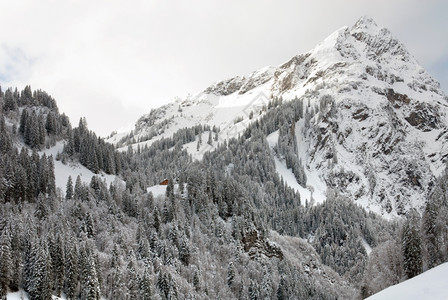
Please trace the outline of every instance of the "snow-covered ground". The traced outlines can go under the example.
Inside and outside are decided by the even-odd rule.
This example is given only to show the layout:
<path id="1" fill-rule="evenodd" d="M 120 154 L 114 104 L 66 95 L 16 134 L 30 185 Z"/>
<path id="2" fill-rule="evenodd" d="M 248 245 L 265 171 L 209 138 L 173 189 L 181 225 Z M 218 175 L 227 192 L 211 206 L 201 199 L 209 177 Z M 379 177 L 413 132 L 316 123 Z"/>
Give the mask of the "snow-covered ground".
<path id="1" fill-rule="evenodd" d="M 60 161 L 56 161 L 56 155 L 62 152 L 64 143 L 60 141 L 53 148 L 46 149 L 39 153 L 42 154 L 44 153 L 48 156 L 53 155 L 54 161 L 55 177 L 56 187 L 61 189 L 64 193 L 69 176 L 71 176 L 74 184 L 78 175 L 80 176 L 82 182 L 86 183 L 86 184 L 90 183 L 92 177 L 96 175 L 101 179 L 106 181 L 107 185 L 120 179 L 114 175 L 109 175 L 102 172 L 99 174 L 95 174 L 89 170 L 85 167 L 78 163 L 69 163 L 65 165 Z"/>
<path id="2" fill-rule="evenodd" d="M 156 185 L 147 188 L 147 193 L 152 192 L 154 198 L 165 195 L 166 193 L 167 186 L 165 185 Z"/>
<path id="3" fill-rule="evenodd" d="M 169 123 L 161 129 L 161 133 L 149 140 L 133 144 L 133 149 L 137 149 L 138 145 L 141 147 L 148 146 L 164 137 L 170 137 L 181 128 L 190 128 L 199 124 L 206 124 L 212 127 L 215 126 L 220 129 L 219 142 L 235 137 L 242 133 L 249 124 L 261 115 L 263 106 L 267 104 L 269 100 L 264 93 L 264 85 L 253 89 L 244 94 L 233 94 L 222 96 L 201 92 L 184 100 L 179 100 L 161 107 L 158 111 L 166 118 L 172 118 Z M 133 136 L 137 139 L 145 136 L 149 133 L 147 128 L 143 126 L 140 130 L 136 129 Z M 125 133 L 115 135 L 106 141 L 116 144 L 125 134 Z M 213 150 L 217 143 L 212 146 L 207 145 L 207 136 L 203 136 L 203 145 L 209 150 Z M 194 156 L 196 152 L 196 142 L 193 142 L 191 147 L 186 147 Z M 118 149 L 120 151 L 126 151 L 129 146 L 124 146 Z M 248 118 L 251 112 L 253 115 L 253 119 Z M 252 76 L 256 76 L 259 72 L 255 72 Z M 142 127 L 137 122 L 136 127 Z M 156 121 L 158 122 L 164 118 L 161 118 Z M 237 118 L 242 121 L 236 122 Z"/>
<path id="4" fill-rule="evenodd" d="M 12 293 L 7 294 L 6 300 L 29 300 L 28 294 L 21 290 L 20 291 Z M 52 300 L 66 300 L 66 298 L 65 296 L 59 297 L 52 295 Z M 106 300 L 105 298 L 101 297 L 101 300 Z"/>
<path id="5" fill-rule="evenodd" d="M 152 193 L 155 199 L 156 198 L 161 196 L 165 196 L 167 187 L 167 185 L 155 185 L 147 188 L 147 193 L 152 192 Z M 179 186 L 178 184 L 174 184 L 174 191 L 175 193 L 178 192 Z"/>
<path id="6" fill-rule="evenodd" d="M 326 186 L 318 176 L 317 172 L 311 172 L 305 168 L 305 173 L 307 177 L 307 188 L 302 187 L 297 181 L 291 169 L 288 169 L 285 162 L 277 157 L 274 157 L 275 164 L 276 170 L 283 179 L 287 185 L 296 191 L 300 194 L 302 204 L 304 204 L 306 200 L 310 203 L 312 197 L 314 204 L 321 203 L 325 201 L 326 197 Z M 270 145 L 271 149 L 277 144 L 279 131 L 276 131 L 267 136 L 268 145 Z"/>
<path id="7" fill-rule="evenodd" d="M 367 242 L 364 238 L 362 240 L 362 244 L 368 256 L 369 254 L 370 256 L 370 254 L 372 250 L 371 246 L 367 243 Z"/>
<path id="8" fill-rule="evenodd" d="M 7 300 L 29 300 L 28 296 L 23 290 L 17 292 L 11 293 L 10 292 L 7 296 Z M 59 298 L 60 297 L 52 296 L 52 300 L 64 300 L 67 298 L 63 297 Z"/>
<path id="9" fill-rule="evenodd" d="M 447 282 L 448 274 L 448 263 L 445 263 L 429 270 L 422 274 L 399 284 L 390 287 L 368 298 L 370 300 L 387 300 L 391 299 L 396 300 L 444 300 L 448 299 L 448 286 Z"/>

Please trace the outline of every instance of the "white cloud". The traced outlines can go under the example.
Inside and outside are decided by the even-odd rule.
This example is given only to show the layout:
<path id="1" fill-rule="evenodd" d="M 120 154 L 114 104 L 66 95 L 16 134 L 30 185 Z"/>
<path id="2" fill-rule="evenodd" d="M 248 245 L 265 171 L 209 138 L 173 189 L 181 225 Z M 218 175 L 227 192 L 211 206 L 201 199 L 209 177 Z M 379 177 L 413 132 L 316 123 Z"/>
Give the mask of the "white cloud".
<path id="1" fill-rule="evenodd" d="M 63 111 L 67 113 L 75 124 L 80 116 L 86 116 L 91 128 L 103 135 L 133 122 L 141 115 L 175 97 L 197 92 L 214 81 L 239 74 L 246 74 L 263 66 L 280 64 L 296 54 L 307 51 L 336 29 L 353 23 L 362 15 L 371 15 L 379 25 L 387 27 L 404 42 L 422 64 L 427 67 L 446 57 L 447 41 L 443 36 L 448 21 L 443 15 L 443 1 L 419 1 L 415 0 L 377 1 L 344 0 L 338 1 L 298 1 L 294 0 L 276 1 L 197 0 L 185 1 L 120 1 L 52 0 L 28 1 L 0 0 L 2 38 L 0 44 L 0 77 L 8 85 L 31 85 L 45 90 L 54 96 Z M 16 54 L 20 59 L 10 59 Z"/>

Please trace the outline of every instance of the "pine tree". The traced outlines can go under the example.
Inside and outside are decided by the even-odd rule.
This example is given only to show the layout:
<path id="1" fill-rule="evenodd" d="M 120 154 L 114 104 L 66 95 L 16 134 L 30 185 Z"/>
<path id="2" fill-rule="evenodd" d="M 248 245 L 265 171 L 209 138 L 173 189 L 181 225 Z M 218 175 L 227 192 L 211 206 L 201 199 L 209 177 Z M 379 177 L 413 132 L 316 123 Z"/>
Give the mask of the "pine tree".
<path id="1" fill-rule="evenodd" d="M 157 207 L 155 207 L 153 213 L 153 225 L 157 232 L 159 232 L 160 228 L 160 218 L 159 216 L 160 214 Z"/>
<path id="2" fill-rule="evenodd" d="M 227 280 L 227 284 L 230 288 L 233 285 L 235 277 L 235 269 L 232 261 L 230 261 L 228 266 L 227 273 L 226 282 Z"/>
<path id="3" fill-rule="evenodd" d="M 16 99 L 15 99 L 11 90 L 12 89 L 7 89 L 4 95 L 4 99 L 3 108 L 4 112 L 13 111 L 15 111 L 17 108 L 17 104 Z"/>
<path id="4" fill-rule="evenodd" d="M 31 252 L 29 252 L 31 256 L 27 260 L 28 265 L 27 267 L 28 273 L 25 274 L 26 286 L 26 290 L 32 299 L 40 300 L 44 300 L 51 299 L 51 290 L 49 278 L 50 278 L 50 265 L 47 246 L 42 242 L 38 243 L 33 241 L 31 244 Z"/>
<path id="5" fill-rule="evenodd" d="M 281 276 L 277 291 L 277 299 L 280 300 L 284 300 L 289 299 L 288 293 L 288 289 L 285 277 L 283 276 Z"/>
<path id="6" fill-rule="evenodd" d="M 20 122 L 19 131 L 22 135 L 23 136 L 25 135 L 26 129 L 28 123 L 29 115 L 27 109 L 23 109 L 22 113 L 21 114 Z"/>
<path id="7" fill-rule="evenodd" d="M 184 264 L 184 265 L 188 266 L 190 261 L 191 252 L 189 244 L 187 239 L 184 237 L 180 245 L 179 254 L 179 258 Z"/>
<path id="8" fill-rule="evenodd" d="M 46 173 L 47 191 L 48 195 L 55 195 L 56 191 L 56 186 L 54 170 L 54 162 L 53 157 L 51 154 L 47 159 L 47 175 Z"/>
<path id="9" fill-rule="evenodd" d="M 27 85 L 21 93 L 20 99 L 21 97 L 21 102 L 26 105 L 27 104 L 34 104 L 33 102 L 33 98 L 32 91 L 30 85 Z"/>
<path id="10" fill-rule="evenodd" d="M 78 255 L 76 246 L 75 241 L 71 241 L 66 244 L 65 257 L 64 263 L 65 267 L 64 293 L 66 293 L 67 299 L 71 300 L 75 299 L 76 294 L 76 290 L 78 283 Z"/>
<path id="11" fill-rule="evenodd" d="M 418 275 L 422 272 L 422 243 L 419 228 L 420 220 L 417 212 L 411 211 L 409 216 L 406 220 L 402 230 L 402 244 L 403 260 L 404 270 L 408 278 L 411 278 Z"/>
<path id="12" fill-rule="evenodd" d="M 174 277 L 170 274 L 168 276 L 169 285 L 168 296 L 167 298 L 170 300 L 176 300 L 179 298 L 178 294 L 178 290 L 177 283 Z"/>
<path id="13" fill-rule="evenodd" d="M 80 176 L 79 174 L 76 179 L 74 191 L 74 193 L 73 195 L 75 199 L 80 199 L 85 200 L 81 198 L 84 196 L 83 195 L 83 188 Z"/>
<path id="14" fill-rule="evenodd" d="M 252 300 L 256 300 L 260 299 L 258 295 L 258 289 L 256 283 L 252 280 L 251 280 L 249 285 L 248 290 L 249 299 Z"/>
<path id="15" fill-rule="evenodd" d="M 12 266 L 11 237 L 9 226 L 5 226 L 1 234 L 0 239 L 0 296 L 6 295 L 11 279 Z"/>
<path id="16" fill-rule="evenodd" d="M 143 275 L 140 279 L 139 289 L 140 295 L 140 299 L 143 300 L 148 300 L 152 299 L 151 280 L 151 278 L 149 274 L 148 268 L 145 268 Z"/>
<path id="17" fill-rule="evenodd" d="M 135 268 L 132 257 L 127 266 L 127 274 L 128 272 L 126 287 L 128 291 L 128 295 L 130 299 L 136 299 L 138 296 L 139 283 L 137 274 Z"/>
<path id="18" fill-rule="evenodd" d="M 166 196 L 170 201 L 173 197 L 174 199 L 174 184 L 172 179 L 170 178 L 168 178 L 168 184 L 166 189 L 166 193 L 165 194 Z"/>
<path id="19" fill-rule="evenodd" d="M 172 220 L 173 215 L 172 215 L 167 203 L 165 200 L 162 209 L 162 222 L 166 224 L 167 223 L 171 222 Z"/>
<path id="20" fill-rule="evenodd" d="M 193 285 L 196 291 L 199 291 L 200 289 L 200 270 L 197 268 L 196 267 L 193 275 Z"/>
<path id="21" fill-rule="evenodd" d="M 272 277 L 271 279 L 272 274 L 271 274 L 266 266 L 264 268 L 263 280 L 262 278 L 260 298 L 263 299 L 271 299 L 273 296 Z"/>
<path id="22" fill-rule="evenodd" d="M 37 146 L 39 149 L 41 145 L 44 145 L 45 141 L 46 134 L 45 123 L 43 114 L 39 114 L 38 119 L 37 117 L 38 133 L 38 141 L 36 146 Z"/>
<path id="23" fill-rule="evenodd" d="M 208 140 L 207 142 L 209 146 L 210 144 L 210 147 L 213 143 L 212 135 L 212 131 L 210 129 L 209 133 Z"/>
<path id="24" fill-rule="evenodd" d="M 71 176 L 69 176 L 68 179 L 66 187 L 66 196 L 65 196 L 67 200 L 68 200 L 72 199 L 73 195 L 73 184 Z"/>
<path id="25" fill-rule="evenodd" d="M 39 194 L 36 201 L 36 208 L 34 212 L 34 216 L 41 220 L 45 219 L 49 215 L 48 198 L 46 198 L 43 194 Z"/>
<path id="26" fill-rule="evenodd" d="M 168 297 L 170 287 L 169 284 L 168 276 L 161 270 L 159 273 L 157 282 L 157 286 L 160 291 L 160 293 L 164 299 L 167 299 Z"/>
<path id="27" fill-rule="evenodd" d="M 423 214 L 422 223 L 424 242 L 426 249 L 428 268 L 432 268 L 442 263 L 446 260 L 446 237 L 448 221 L 446 217 L 448 210 L 445 198 L 446 192 L 446 185 L 448 181 L 445 174 L 439 179 L 439 183 L 435 187 L 427 203 Z"/>
<path id="28" fill-rule="evenodd" d="M 49 250 L 49 254 L 51 262 L 52 287 L 55 292 L 57 296 L 60 296 L 63 288 L 63 283 L 65 275 L 64 272 L 64 244 L 60 234 L 57 234 L 56 238 L 53 234 L 50 235 L 48 240 Z"/>
<path id="29" fill-rule="evenodd" d="M 81 251 L 81 263 L 80 267 L 81 287 L 81 299 L 92 300 L 100 300 L 100 288 L 96 264 L 92 251 L 87 243 Z"/>
<path id="30" fill-rule="evenodd" d="M 57 126 L 56 122 L 57 123 L 55 114 L 53 112 L 49 112 L 47 116 L 45 124 L 45 128 L 48 134 L 56 134 L 58 133 Z"/>

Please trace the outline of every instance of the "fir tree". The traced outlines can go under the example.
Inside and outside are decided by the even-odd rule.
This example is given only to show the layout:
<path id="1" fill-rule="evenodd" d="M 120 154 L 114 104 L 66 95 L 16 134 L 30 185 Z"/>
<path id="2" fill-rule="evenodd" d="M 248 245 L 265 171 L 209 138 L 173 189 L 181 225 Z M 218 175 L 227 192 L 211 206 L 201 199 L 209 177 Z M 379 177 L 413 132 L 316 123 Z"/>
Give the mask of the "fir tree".
<path id="1" fill-rule="evenodd" d="M 140 295 L 140 299 L 143 300 L 148 300 L 152 299 L 151 280 L 151 278 L 149 274 L 148 268 L 145 268 L 143 275 L 140 279 L 139 289 Z"/>
<path id="2" fill-rule="evenodd" d="M 258 295 L 258 289 L 256 283 L 252 280 L 251 280 L 249 285 L 248 290 L 249 299 L 252 300 L 256 300 L 260 299 Z"/>
<path id="3" fill-rule="evenodd" d="M 80 267 L 81 287 L 81 298 L 91 300 L 100 300 L 100 289 L 96 264 L 90 246 L 85 245 L 81 252 L 81 263 Z"/>
<path id="4" fill-rule="evenodd" d="M 212 131 L 209 131 L 209 134 L 207 144 L 211 146 L 213 143 L 212 135 Z"/>
<path id="5" fill-rule="evenodd" d="M 65 257 L 64 263 L 65 267 L 64 293 L 66 294 L 67 298 L 71 300 L 75 299 L 76 294 L 76 290 L 78 283 L 78 257 L 76 245 L 74 245 L 74 240 L 66 244 Z"/>
<path id="6" fill-rule="evenodd" d="M 188 266 L 190 261 L 191 252 L 189 244 L 187 239 L 185 238 L 183 238 L 181 243 L 180 245 L 179 254 L 179 258 L 184 264 L 184 265 Z"/>
<path id="7" fill-rule="evenodd" d="M 411 278 L 418 275 L 422 272 L 422 243 L 419 228 L 420 220 L 417 212 L 411 212 L 409 217 L 406 220 L 402 230 L 402 246 L 403 258 L 404 270 L 408 278 Z"/>
<path id="8" fill-rule="evenodd" d="M 197 268 L 196 267 L 193 275 L 193 285 L 196 291 L 199 291 L 200 289 L 200 270 Z"/>
<path id="9" fill-rule="evenodd" d="M 7 89 L 4 95 L 4 99 L 3 108 L 4 112 L 13 111 L 15 111 L 17 108 L 17 103 L 11 90 L 12 89 Z"/>
<path id="10" fill-rule="evenodd" d="M 76 179 L 74 191 L 74 193 L 73 195 L 75 199 L 80 199 L 85 200 L 81 198 L 84 196 L 83 195 L 83 188 L 80 176 L 78 175 Z"/>
<path id="11" fill-rule="evenodd" d="M 72 199 L 73 195 L 73 184 L 71 176 L 69 176 L 68 179 L 66 186 L 66 196 L 65 196 L 67 200 L 68 200 Z"/>
<path id="12" fill-rule="evenodd" d="M 37 243 L 32 241 L 30 256 L 27 261 L 28 265 L 27 266 L 28 273 L 25 274 L 26 286 L 26 290 L 32 299 L 40 300 L 44 300 L 51 299 L 51 290 L 49 278 L 50 278 L 50 264 L 48 254 L 48 250 L 46 246 L 43 242 Z"/>
<path id="13" fill-rule="evenodd" d="M 9 226 L 5 226 L 1 234 L 0 239 L 0 296 L 5 296 L 9 286 L 10 285 L 12 268 L 12 261 L 11 236 Z"/>
<path id="14" fill-rule="evenodd" d="M 234 266 L 232 261 L 230 261 L 228 266 L 227 273 L 227 279 L 226 277 L 227 284 L 230 288 L 233 285 L 235 277 L 235 271 Z"/>
<path id="15" fill-rule="evenodd" d="M 165 299 L 169 298 L 168 297 L 170 287 L 169 285 L 169 281 L 168 277 L 164 272 L 160 271 L 158 276 L 157 285 L 158 288 L 162 297 Z"/>
<path id="16" fill-rule="evenodd" d="M 52 286 L 53 291 L 55 292 L 57 296 L 60 296 L 63 289 L 63 283 L 65 275 L 64 273 L 65 269 L 64 254 L 64 242 L 59 234 L 55 237 L 53 234 L 49 236 L 48 246 L 49 244 L 49 253 L 51 264 Z"/>

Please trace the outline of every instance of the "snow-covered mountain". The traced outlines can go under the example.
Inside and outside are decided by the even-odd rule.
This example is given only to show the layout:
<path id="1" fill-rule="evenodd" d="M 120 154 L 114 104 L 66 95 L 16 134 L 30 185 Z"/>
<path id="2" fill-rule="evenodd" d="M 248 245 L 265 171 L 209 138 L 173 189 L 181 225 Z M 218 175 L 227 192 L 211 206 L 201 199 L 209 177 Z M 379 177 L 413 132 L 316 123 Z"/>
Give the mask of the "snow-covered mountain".
<path id="1" fill-rule="evenodd" d="M 433 79 L 397 39 L 387 29 L 379 27 L 371 18 L 363 17 L 351 27 L 344 27 L 336 31 L 309 52 L 298 55 L 278 67 L 267 67 L 246 76 L 239 76 L 218 82 L 193 96 L 173 102 L 152 111 L 138 120 L 132 133 L 113 136 L 108 140 L 126 149 L 129 144 L 144 146 L 166 137 L 170 137 L 180 129 L 192 127 L 201 124 L 219 129 L 218 142 L 241 134 L 250 123 L 263 117 L 274 102 L 303 101 L 305 118 L 298 121 L 294 128 L 298 143 L 298 154 L 305 166 L 308 191 L 301 191 L 302 196 L 325 195 L 326 189 L 335 189 L 369 209 L 385 215 L 401 214 L 413 207 L 421 209 L 433 185 L 435 177 L 439 176 L 444 168 L 448 150 L 448 118 L 448 100 L 437 81 Z M 199 160 L 205 151 L 213 150 L 218 143 L 211 144 L 191 142 L 182 146 Z M 202 139 L 207 140 L 207 133 L 203 133 Z"/>

